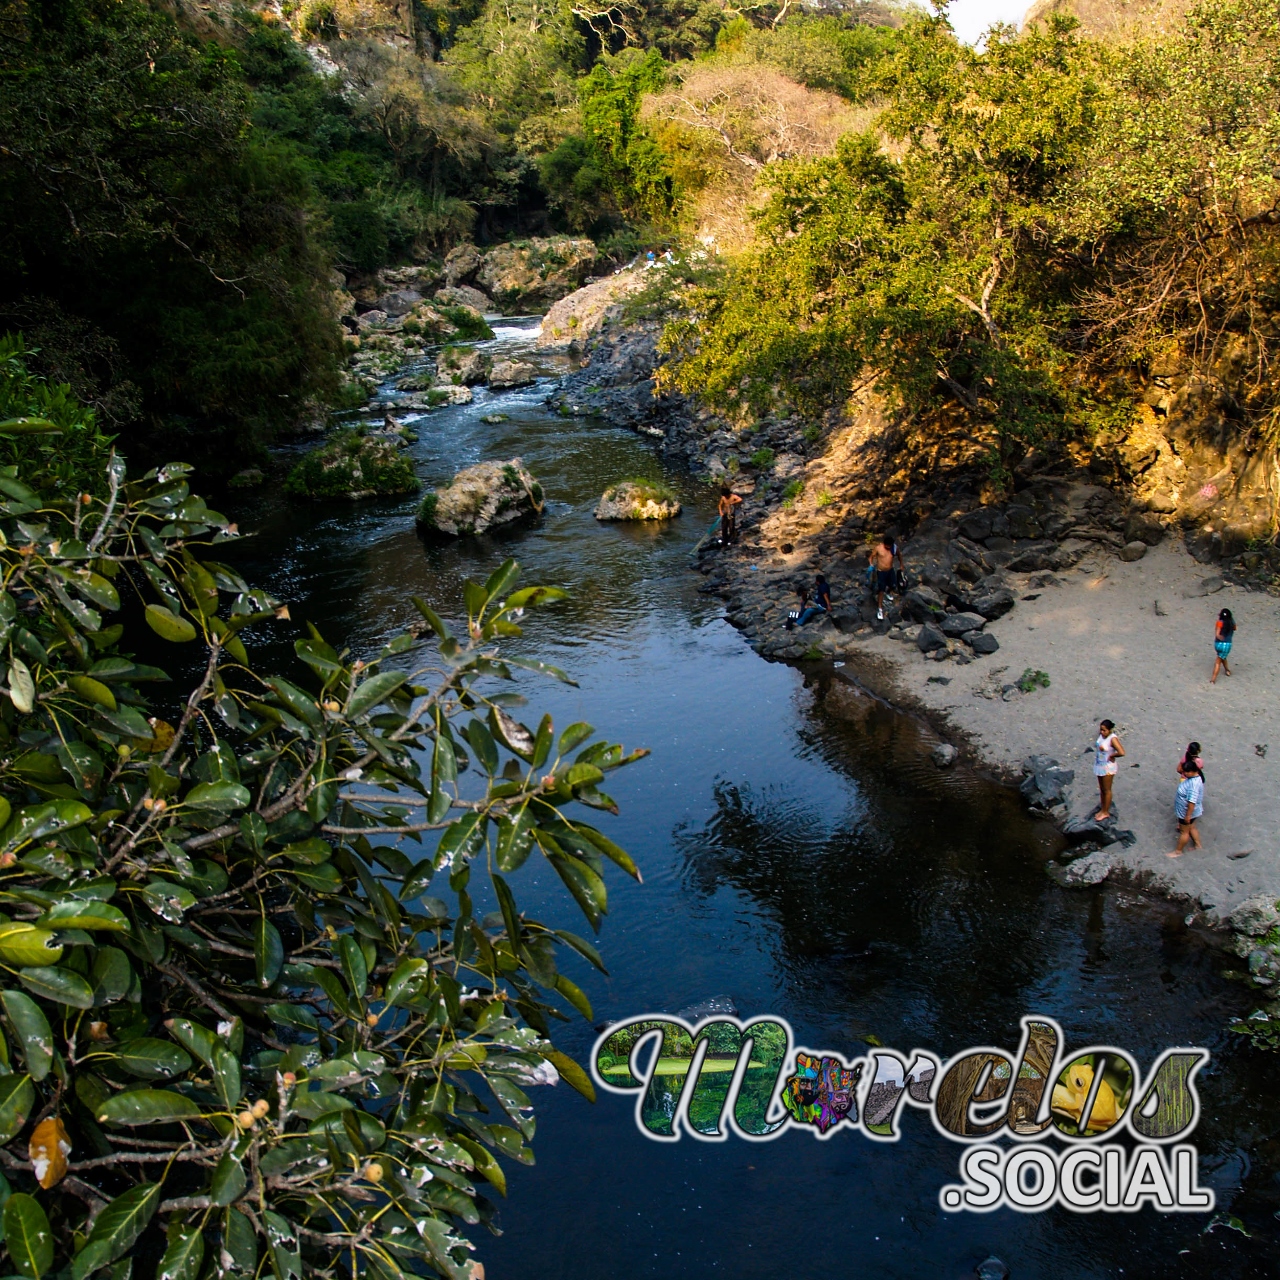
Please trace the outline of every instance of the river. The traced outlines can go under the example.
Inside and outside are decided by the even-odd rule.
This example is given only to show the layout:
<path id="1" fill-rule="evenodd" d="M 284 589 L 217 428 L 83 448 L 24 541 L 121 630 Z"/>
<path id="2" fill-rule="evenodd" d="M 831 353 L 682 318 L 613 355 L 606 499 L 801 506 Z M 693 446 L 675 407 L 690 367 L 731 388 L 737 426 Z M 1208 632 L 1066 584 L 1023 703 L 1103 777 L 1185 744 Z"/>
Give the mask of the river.
<path id="1" fill-rule="evenodd" d="M 840 670 L 768 664 L 749 649 L 690 570 L 690 552 L 715 513 L 707 489 L 659 460 L 645 439 L 600 421 L 558 418 L 543 407 L 547 382 L 420 417 L 411 454 L 423 483 L 433 486 L 474 461 L 520 456 L 545 487 L 549 506 L 538 525 L 467 543 L 425 546 L 413 530 L 413 501 L 307 507 L 267 494 L 229 502 L 242 527 L 258 532 L 236 556 L 257 582 L 289 602 L 295 622 L 313 621 L 331 643 L 369 651 L 415 618 L 408 597 L 418 593 L 456 617 L 465 578 L 482 578 L 508 555 L 521 561 L 525 582 L 565 586 L 572 599 L 529 620 L 521 647 L 569 670 L 579 687 L 522 679 L 531 709 L 550 710 L 560 726 L 579 719 L 653 756 L 609 779 L 622 814 L 605 828 L 643 868 L 643 886 L 615 874 L 600 942 L 611 977 L 565 960 L 564 970 L 588 992 L 600 1023 L 729 996 L 743 1016 L 771 1013 L 788 1018 L 800 1043 L 858 1056 L 871 1036 L 904 1052 L 918 1046 L 944 1058 L 973 1044 L 1017 1045 L 1021 1015 L 1049 1014 L 1062 1023 L 1069 1047 L 1114 1042 L 1147 1067 L 1165 1046 L 1203 1044 L 1215 1055 L 1201 1075 L 1200 1178 L 1218 1192 L 1218 1225 L 1208 1215 L 943 1213 L 937 1192 L 956 1176 L 960 1147 L 940 1137 L 923 1112 L 907 1112 L 896 1146 L 842 1133 L 823 1143 L 797 1132 L 770 1143 L 653 1143 L 636 1132 L 631 1099 L 604 1094 L 593 1108 L 566 1087 L 538 1090 L 537 1166 L 512 1168 L 499 1237 L 475 1237 L 490 1280 L 622 1280 L 687 1272 L 758 1276 L 966 1277 L 992 1253 L 1020 1280 L 1116 1276 L 1276 1276 L 1280 1156 L 1279 1063 L 1237 1043 L 1223 1028 L 1231 1015 L 1249 1011 L 1249 994 L 1218 976 L 1225 963 L 1172 907 L 1121 889 L 1063 892 L 1040 870 L 1054 836 L 1026 815 L 1013 792 L 964 771 L 940 773 L 921 750 L 918 723 L 864 695 Z M 684 515 L 662 528 L 597 523 L 590 512 L 608 484 L 635 475 L 665 478 L 685 502 Z M 555 924 L 586 931 L 554 873 L 530 861 L 517 879 L 522 906 Z M 529 345 L 532 321 L 504 321 L 489 349 L 510 355 Z M 596 1032 L 578 1018 L 557 1037 L 584 1064 Z"/>

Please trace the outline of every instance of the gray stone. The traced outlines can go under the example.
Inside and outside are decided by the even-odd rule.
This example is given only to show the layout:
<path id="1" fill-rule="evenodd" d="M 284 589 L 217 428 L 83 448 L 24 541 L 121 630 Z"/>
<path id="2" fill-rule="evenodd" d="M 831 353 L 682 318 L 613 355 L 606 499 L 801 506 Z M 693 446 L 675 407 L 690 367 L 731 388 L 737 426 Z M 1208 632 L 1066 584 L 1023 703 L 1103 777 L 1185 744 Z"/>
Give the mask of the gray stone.
<path id="1" fill-rule="evenodd" d="M 967 632 L 981 631 L 987 621 L 979 614 L 966 612 L 947 615 L 940 620 L 940 628 L 945 636 L 956 638 L 963 637 Z"/>
<path id="2" fill-rule="evenodd" d="M 446 279 L 449 286 L 456 286 L 468 283 L 472 280 L 483 264 L 484 259 L 474 244 L 462 244 L 455 247 L 445 258 Z"/>
<path id="3" fill-rule="evenodd" d="M 605 491 L 594 513 L 596 520 L 631 521 L 665 520 L 680 515 L 681 503 L 663 490 L 631 481 L 625 481 Z"/>
<path id="4" fill-rule="evenodd" d="M 916 639 L 917 647 L 926 654 L 940 650 L 946 651 L 947 645 L 946 637 L 937 627 L 930 623 L 922 625 Z"/>
<path id="5" fill-rule="evenodd" d="M 958 526 L 958 531 L 965 537 L 975 542 L 980 542 L 991 536 L 992 528 L 992 516 L 989 510 L 980 509 L 961 517 Z"/>
<path id="6" fill-rule="evenodd" d="M 1233 930 L 1239 933 L 1255 936 L 1266 934 L 1280 922 L 1280 912 L 1276 907 L 1274 898 L 1264 895 L 1255 895 L 1247 899 L 1232 911 L 1228 921 Z"/>
<path id="7" fill-rule="evenodd" d="M 401 289 L 388 292 L 377 299 L 376 308 L 382 311 L 388 316 L 392 317 L 405 316 L 422 300 L 422 295 L 415 290 L 407 289 Z"/>
<path id="8" fill-rule="evenodd" d="M 1103 823 L 1096 822 L 1091 816 L 1079 816 L 1070 819 L 1061 826 L 1062 833 L 1074 844 L 1092 841 L 1102 845 L 1119 843 L 1125 846 L 1133 844 L 1136 838 L 1133 832 L 1119 829 L 1114 817 Z"/>
<path id="9" fill-rule="evenodd" d="M 970 609 L 988 621 L 998 619 L 1012 610 L 1016 602 L 1011 591 L 1003 587 L 998 587 L 973 596 L 969 602 Z"/>
<path id="10" fill-rule="evenodd" d="M 947 768 L 953 764 L 958 754 L 956 748 L 950 744 L 940 743 L 934 746 L 930 754 L 933 762 L 938 768 Z"/>
<path id="11" fill-rule="evenodd" d="M 1105 851 L 1099 851 L 1076 860 L 1066 865 L 1054 862 L 1046 863 L 1046 871 L 1060 886 L 1067 888 L 1085 888 L 1097 885 L 1106 880 L 1113 866 L 1112 857 Z"/>
<path id="12" fill-rule="evenodd" d="M 466 306 L 483 313 L 491 313 L 495 310 L 493 301 L 482 291 L 468 285 L 453 285 L 437 290 L 433 297 L 435 301 L 447 306 Z"/>
<path id="13" fill-rule="evenodd" d="M 1049 808 L 1064 801 L 1066 797 L 1066 789 L 1073 783 L 1075 775 L 1073 770 L 1058 768 L 1056 762 L 1049 766 L 1038 769 L 1028 775 L 1020 786 L 1020 792 L 1030 805 L 1037 808 Z"/>
<path id="14" fill-rule="evenodd" d="M 1198 598 L 1213 594 L 1222 589 L 1224 585 L 1224 580 L 1221 576 L 1215 575 L 1201 580 L 1201 582 L 1183 592 L 1183 598 Z"/>
<path id="15" fill-rule="evenodd" d="M 448 484 L 425 495 L 418 513 L 418 526 L 428 532 L 455 537 L 476 536 L 491 528 L 540 514 L 545 503 L 542 487 L 523 465 L 520 458 L 506 462 L 481 462 L 458 472 Z"/>
<path id="16" fill-rule="evenodd" d="M 962 638 L 970 647 L 976 655 L 991 655 L 998 651 L 999 643 L 995 636 L 984 632 L 974 631 L 965 634 Z"/>
<path id="17" fill-rule="evenodd" d="M 924 623 L 931 622 L 945 613 L 945 602 L 942 596 L 929 586 L 921 585 L 910 590 L 903 596 L 901 604 L 903 614 L 915 622 Z"/>
<path id="18" fill-rule="evenodd" d="M 1164 537 L 1165 529 L 1156 515 L 1150 512 L 1134 512 L 1129 516 L 1125 529 L 1126 542 L 1140 541 L 1149 546 L 1157 545 Z"/>
<path id="19" fill-rule="evenodd" d="M 1148 545 L 1145 541 L 1135 540 L 1126 544 L 1119 552 L 1119 558 L 1126 562 L 1134 562 L 1141 559 L 1147 553 Z"/>
<path id="20" fill-rule="evenodd" d="M 978 1280 L 1005 1280 L 1009 1275 L 1009 1268 L 997 1257 L 993 1255 L 980 1262 L 974 1270 Z"/>
<path id="21" fill-rule="evenodd" d="M 537 380 L 537 371 L 534 366 L 525 362 L 513 361 L 503 361 L 494 365 L 489 375 L 489 385 L 492 390 L 511 389 L 531 385 Z"/>

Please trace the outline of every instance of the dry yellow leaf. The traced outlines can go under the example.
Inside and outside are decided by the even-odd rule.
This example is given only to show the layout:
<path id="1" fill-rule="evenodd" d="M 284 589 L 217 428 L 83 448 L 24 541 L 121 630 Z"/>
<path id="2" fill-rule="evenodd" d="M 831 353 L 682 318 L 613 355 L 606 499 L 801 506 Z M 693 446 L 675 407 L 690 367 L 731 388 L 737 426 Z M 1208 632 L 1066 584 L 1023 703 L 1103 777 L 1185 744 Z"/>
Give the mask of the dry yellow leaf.
<path id="1" fill-rule="evenodd" d="M 69 1155 L 72 1149 L 68 1134 L 60 1119 L 51 1117 L 38 1124 L 30 1138 L 29 1153 L 35 1175 L 41 1187 L 47 1190 L 59 1183 L 67 1172 Z"/>

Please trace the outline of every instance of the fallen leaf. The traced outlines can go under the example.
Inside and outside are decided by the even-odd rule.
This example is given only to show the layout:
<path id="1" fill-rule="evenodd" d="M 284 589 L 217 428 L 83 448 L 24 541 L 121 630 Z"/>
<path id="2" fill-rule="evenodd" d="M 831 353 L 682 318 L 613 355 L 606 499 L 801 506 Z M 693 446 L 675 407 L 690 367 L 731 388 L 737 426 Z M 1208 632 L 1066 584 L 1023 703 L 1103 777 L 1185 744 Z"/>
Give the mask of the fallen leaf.
<path id="1" fill-rule="evenodd" d="M 72 1148 L 67 1132 L 59 1117 L 50 1117 L 36 1126 L 29 1143 L 29 1155 L 36 1178 L 42 1188 L 49 1189 L 58 1184 L 67 1173 L 68 1161 Z"/>

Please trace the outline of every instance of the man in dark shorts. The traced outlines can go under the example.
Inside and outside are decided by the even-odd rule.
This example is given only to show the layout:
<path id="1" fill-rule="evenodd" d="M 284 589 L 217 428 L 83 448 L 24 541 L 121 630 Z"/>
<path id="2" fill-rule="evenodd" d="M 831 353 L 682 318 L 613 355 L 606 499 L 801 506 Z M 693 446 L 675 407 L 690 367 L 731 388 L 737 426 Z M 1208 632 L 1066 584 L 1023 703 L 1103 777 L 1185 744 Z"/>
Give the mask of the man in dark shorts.
<path id="1" fill-rule="evenodd" d="M 895 583 L 894 560 L 902 569 L 902 559 L 893 534 L 888 532 L 880 536 L 877 542 L 868 553 L 869 563 L 875 575 L 874 589 L 877 602 L 877 620 L 884 620 L 883 604 L 886 593 L 892 593 Z"/>
<path id="2" fill-rule="evenodd" d="M 742 503 L 742 498 L 731 490 L 729 486 L 723 484 L 721 488 L 718 509 L 721 525 L 721 533 L 720 540 L 722 546 L 730 546 L 736 536 L 736 508 Z"/>

